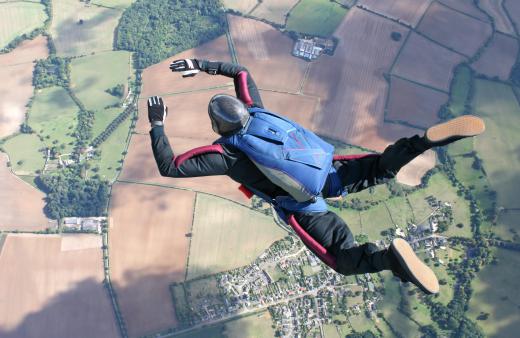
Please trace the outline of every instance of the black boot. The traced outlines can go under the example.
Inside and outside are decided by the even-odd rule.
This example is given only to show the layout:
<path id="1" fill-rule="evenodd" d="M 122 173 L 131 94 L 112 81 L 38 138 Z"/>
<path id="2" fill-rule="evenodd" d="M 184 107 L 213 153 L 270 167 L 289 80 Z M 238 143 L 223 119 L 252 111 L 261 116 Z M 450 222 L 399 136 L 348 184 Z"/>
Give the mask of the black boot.
<path id="1" fill-rule="evenodd" d="M 424 138 L 431 147 L 443 146 L 464 138 L 479 135 L 485 131 L 485 123 L 481 118 L 470 115 L 464 115 L 442 123 L 438 124 L 429 128 L 425 133 Z"/>
<path id="2" fill-rule="evenodd" d="M 392 242 L 385 255 L 385 257 L 394 275 L 401 279 L 404 282 L 411 282 L 427 294 L 435 294 L 439 292 L 439 284 L 437 278 L 432 270 L 417 257 L 409 244 L 404 239 L 396 238 Z"/>

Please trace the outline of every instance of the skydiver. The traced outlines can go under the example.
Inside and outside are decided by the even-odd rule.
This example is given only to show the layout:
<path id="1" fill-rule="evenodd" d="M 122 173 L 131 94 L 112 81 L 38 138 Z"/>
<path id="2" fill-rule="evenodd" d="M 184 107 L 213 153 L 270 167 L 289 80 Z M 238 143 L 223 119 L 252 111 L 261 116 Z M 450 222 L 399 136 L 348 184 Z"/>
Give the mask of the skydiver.
<path id="1" fill-rule="evenodd" d="M 411 282 L 427 294 L 439 293 L 439 284 L 434 272 L 416 256 L 412 248 L 404 239 L 398 238 L 393 240 L 389 247 L 381 250 L 373 243 L 357 244 L 347 225 L 339 216 L 328 210 L 324 199 L 355 193 L 393 179 L 401 168 L 423 152 L 434 147 L 443 146 L 463 138 L 478 135 L 484 131 L 485 125 L 480 118 L 467 115 L 430 127 L 423 136 L 416 135 L 409 138 L 403 138 L 388 147 L 380 154 L 370 154 L 351 156 L 333 156 L 333 147 L 312 133 L 280 115 L 271 113 L 264 108 L 258 89 L 246 68 L 235 64 L 195 59 L 182 59 L 171 62 L 170 69 L 174 72 L 182 72 L 182 77 L 192 77 L 201 71 L 214 75 L 223 75 L 234 79 L 236 97 L 219 93 L 211 98 L 208 107 L 212 128 L 221 137 L 211 145 L 193 149 L 176 157 L 163 130 L 168 110 L 160 97 L 155 96 L 148 99 L 148 117 L 152 128 L 150 132 L 153 153 L 161 175 L 174 178 L 226 175 L 242 185 L 240 189 L 250 197 L 254 194 L 273 205 L 279 216 L 292 227 L 307 247 L 327 265 L 344 276 L 389 270 L 403 282 Z"/>

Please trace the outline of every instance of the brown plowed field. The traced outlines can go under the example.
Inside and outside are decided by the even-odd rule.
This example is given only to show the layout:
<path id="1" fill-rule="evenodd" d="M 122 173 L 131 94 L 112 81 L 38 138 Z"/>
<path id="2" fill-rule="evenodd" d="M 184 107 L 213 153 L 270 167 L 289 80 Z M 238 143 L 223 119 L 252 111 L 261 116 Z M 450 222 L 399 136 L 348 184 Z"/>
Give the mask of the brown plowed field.
<path id="1" fill-rule="evenodd" d="M 502 6 L 503 0 L 480 0 L 479 6 L 494 18 L 495 22 L 496 30 L 513 35 L 515 35 L 514 27 L 504 11 Z"/>
<path id="2" fill-rule="evenodd" d="M 415 33 L 412 33 L 401 53 L 393 70 L 393 73 L 402 77 L 443 90 L 449 91 L 450 84 L 452 79 L 454 67 L 462 61 L 464 57 L 438 45 Z"/>
<path id="3" fill-rule="evenodd" d="M 296 92 L 299 88 L 304 76 L 308 63 L 305 61 L 292 56 L 293 42 L 290 38 L 282 34 L 267 24 L 255 20 L 229 15 L 229 21 L 230 29 L 239 62 L 248 68 L 257 84 L 260 88 L 290 92 Z"/>
<path id="4" fill-rule="evenodd" d="M 204 59 L 212 61 L 220 61 L 231 62 L 230 53 L 228 49 L 227 40 L 225 36 L 221 37 L 195 48 L 173 56 L 159 63 L 146 68 L 143 73 L 143 87 L 141 96 L 146 97 L 154 95 L 162 95 L 168 93 L 182 92 L 208 88 L 218 86 L 233 84 L 233 79 L 222 76 L 214 76 L 204 73 L 200 73 L 196 76 L 191 78 L 184 78 L 178 73 L 172 73 L 169 68 L 171 61 L 178 59 L 195 58 Z"/>
<path id="5" fill-rule="evenodd" d="M 517 26 L 517 30 L 518 28 L 520 31 L 520 1 L 514 0 L 504 0 L 504 5 L 509 14 L 509 15 Z"/>
<path id="6" fill-rule="evenodd" d="M 2 80 L 0 84 L 0 138 L 10 135 L 19 130 L 20 125 L 24 120 L 26 109 L 26 105 L 33 94 L 32 79 L 34 65 L 32 61 L 48 57 L 47 38 L 40 36 L 32 40 L 24 42 L 14 50 L 9 53 L 0 55 L 0 77 Z"/>
<path id="7" fill-rule="evenodd" d="M 425 173 L 434 167 L 436 163 L 436 156 L 434 151 L 429 150 L 424 153 L 413 160 L 401 169 L 398 173 L 396 177 L 397 181 L 404 184 L 411 186 L 416 186 L 421 183 L 421 179 Z"/>
<path id="8" fill-rule="evenodd" d="M 492 33 L 492 28 L 490 24 L 481 21 L 455 11 L 437 3 L 432 3 L 418 27 L 418 31 L 443 45 L 453 49 L 467 56 L 473 56 L 489 37 Z"/>
<path id="9" fill-rule="evenodd" d="M 150 137 L 146 135 L 133 135 L 124 164 L 122 172 L 119 179 L 133 181 L 149 183 L 153 183 L 190 189 L 209 193 L 228 198 L 248 206 L 250 203 L 238 189 L 239 184 L 233 181 L 226 176 L 216 176 L 188 178 L 176 178 L 162 177 L 160 174 L 154 159 L 150 142 Z M 169 141 L 177 155 L 198 146 L 211 144 L 212 140 L 205 142 L 196 139 L 182 138 L 170 138 Z"/>
<path id="10" fill-rule="evenodd" d="M 99 246 L 93 248 L 62 251 L 62 237 L 55 235 L 30 235 L 10 234 L 6 239 L 0 258 L 0 319 L 0 336 L 4 338 L 39 337 L 67 338 L 72 337 L 120 337 L 108 292 L 103 285 L 103 268 L 102 251 Z"/>
<path id="11" fill-rule="evenodd" d="M 399 20 L 415 27 L 430 4 L 433 0 L 388 0 L 384 1 L 376 0 L 360 0 L 358 4 L 378 13 Z"/>
<path id="12" fill-rule="evenodd" d="M 490 77 L 498 76 L 500 79 L 505 80 L 509 79 L 509 76 L 513 66 L 516 61 L 516 56 L 519 51 L 519 44 L 517 40 L 506 35 L 496 33 L 490 45 L 485 50 L 477 62 L 472 65 L 476 71 Z"/>
<path id="13" fill-rule="evenodd" d="M 195 194 L 191 192 L 133 184 L 117 183 L 113 188 L 111 204 L 109 213 L 111 218 L 110 229 L 110 258 L 112 283 L 118 296 L 118 301 L 127 325 L 130 337 L 136 337 L 156 332 L 177 325 L 169 287 L 172 282 L 184 280 L 185 270 L 189 246 L 189 239 L 186 235 L 191 228 Z"/>
<path id="14" fill-rule="evenodd" d="M 319 107 L 319 99 L 315 97 L 266 91 L 261 91 L 260 95 L 265 108 L 273 112 L 277 113 L 295 121 L 308 129 L 315 130 L 313 122 L 314 115 Z"/>
<path id="15" fill-rule="evenodd" d="M 43 230 L 50 226 L 49 220 L 45 215 L 43 211 L 45 194 L 31 186 L 13 174 L 7 166 L 8 157 L 5 153 L 0 153 L 0 180 L 1 184 L 0 193 L 0 231 L 10 230 L 33 231 L 38 231 Z"/>
<path id="16" fill-rule="evenodd" d="M 304 90 L 307 94 L 320 96 L 321 100 L 319 113 L 315 116 L 314 123 L 318 132 L 324 135 L 352 144 L 359 145 L 372 149 L 378 150 L 390 141 L 379 131 L 383 126 L 385 104 L 388 86 L 382 74 L 388 71 L 400 48 L 404 39 L 399 42 L 394 41 L 389 37 L 394 30 L 405 36 L 408 31 L 400 25 L 357 8 L 353 8 L 348 13 L 346 17 L 335 33 L 341 40 L 333 57 L 321 57 L 317 62 L 313 63 Z M 371 39 L 366 39 L 366 32 L 370 32 Z"/>
<path id="17" fill-rule="evenodd" d="M 387 106 L 387 114 L 386 118 L 389 120 L 402 121 L 418 126 L 426 128 L 434 124 L 439 120 L 437 114 L 441 106 L 448 101 L 448 95 L 410 82 L 396 77 L 392 77 L 391 82 L 391 86 L 389 94 L 389 100 Z"/>
<path id="18" fill-rule="evenodd" d="M 476 7 L 473 0 L 437 0 L 441 3 L 456 10 L 460 11 L 474 17 L 484 21 L 488 22 L 487 16 Z"/>

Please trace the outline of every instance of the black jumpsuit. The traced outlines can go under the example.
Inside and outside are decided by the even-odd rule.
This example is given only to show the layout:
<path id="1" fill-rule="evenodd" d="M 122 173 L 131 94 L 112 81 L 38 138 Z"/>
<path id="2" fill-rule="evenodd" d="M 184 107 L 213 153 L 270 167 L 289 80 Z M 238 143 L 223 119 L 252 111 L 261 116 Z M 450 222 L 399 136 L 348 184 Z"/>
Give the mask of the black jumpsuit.
<path id="1" fill-rule="evenodd" d="M 188 158 L 178 163 L 167 138 L 163 126 L 154 126 L 150 132 L 153 153 L 161 175 L 169 177 L 194 177 L 218 175 L 226 175 L 237 182 L 253 188 L 272 198 L 289 195 L 284 190 L 270 182 L 267 178 L 240 150 L 228 145 L 221 145 L 221 152 L 202 153 Z M 388 250 L 379 250 L 372 242 L 356 246 L 353 235 L 344 221 L 332 211 L 326 212 L 291 212 L 301 227 L 315 240 L 336 258 L 336 271 L 346 275 L 376 272 L 390 269 L 391 266 L 385 254 Z M 423 138 L 416 135 L 410 138 L 402 138 L 392 145 L 388 146 L 382 154 L 344 161 L 333 161 L 342 183 L 348 193 L 354 193 L 375 185 L 384 183 L 393 178 L 402 167 L 430 147 Z M 234 78 L 237 97 L 250 106 L 264 108 L 256 85 L 243 66 L 228 63 L 199 60 L 201 70 Z M 322 193 L 324 198 L 328 197 L 328 181 Z"/>

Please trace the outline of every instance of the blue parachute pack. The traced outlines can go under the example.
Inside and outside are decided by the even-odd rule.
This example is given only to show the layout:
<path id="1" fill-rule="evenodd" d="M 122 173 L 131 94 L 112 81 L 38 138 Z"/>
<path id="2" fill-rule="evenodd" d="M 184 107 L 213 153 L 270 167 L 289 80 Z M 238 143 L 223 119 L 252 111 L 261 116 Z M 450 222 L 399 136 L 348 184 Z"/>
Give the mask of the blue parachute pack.
<path id="1" fill-rule="evenodd" d="M 230 136 L 220 138 L 214 143 L 232 145 L 245 153 L 248 157 L 270 181 L 287 191 L 294 200 L 299 203 L 305 202 L 310 203 L 316 201 L 321 192 L 329 174 L 333 168 L 332 163 L 334 147 L 310 131 L 299 125 L 295 122 L 264 109 L 256 108 L 249 108 L 250 119 L 241 131 Z"/>

